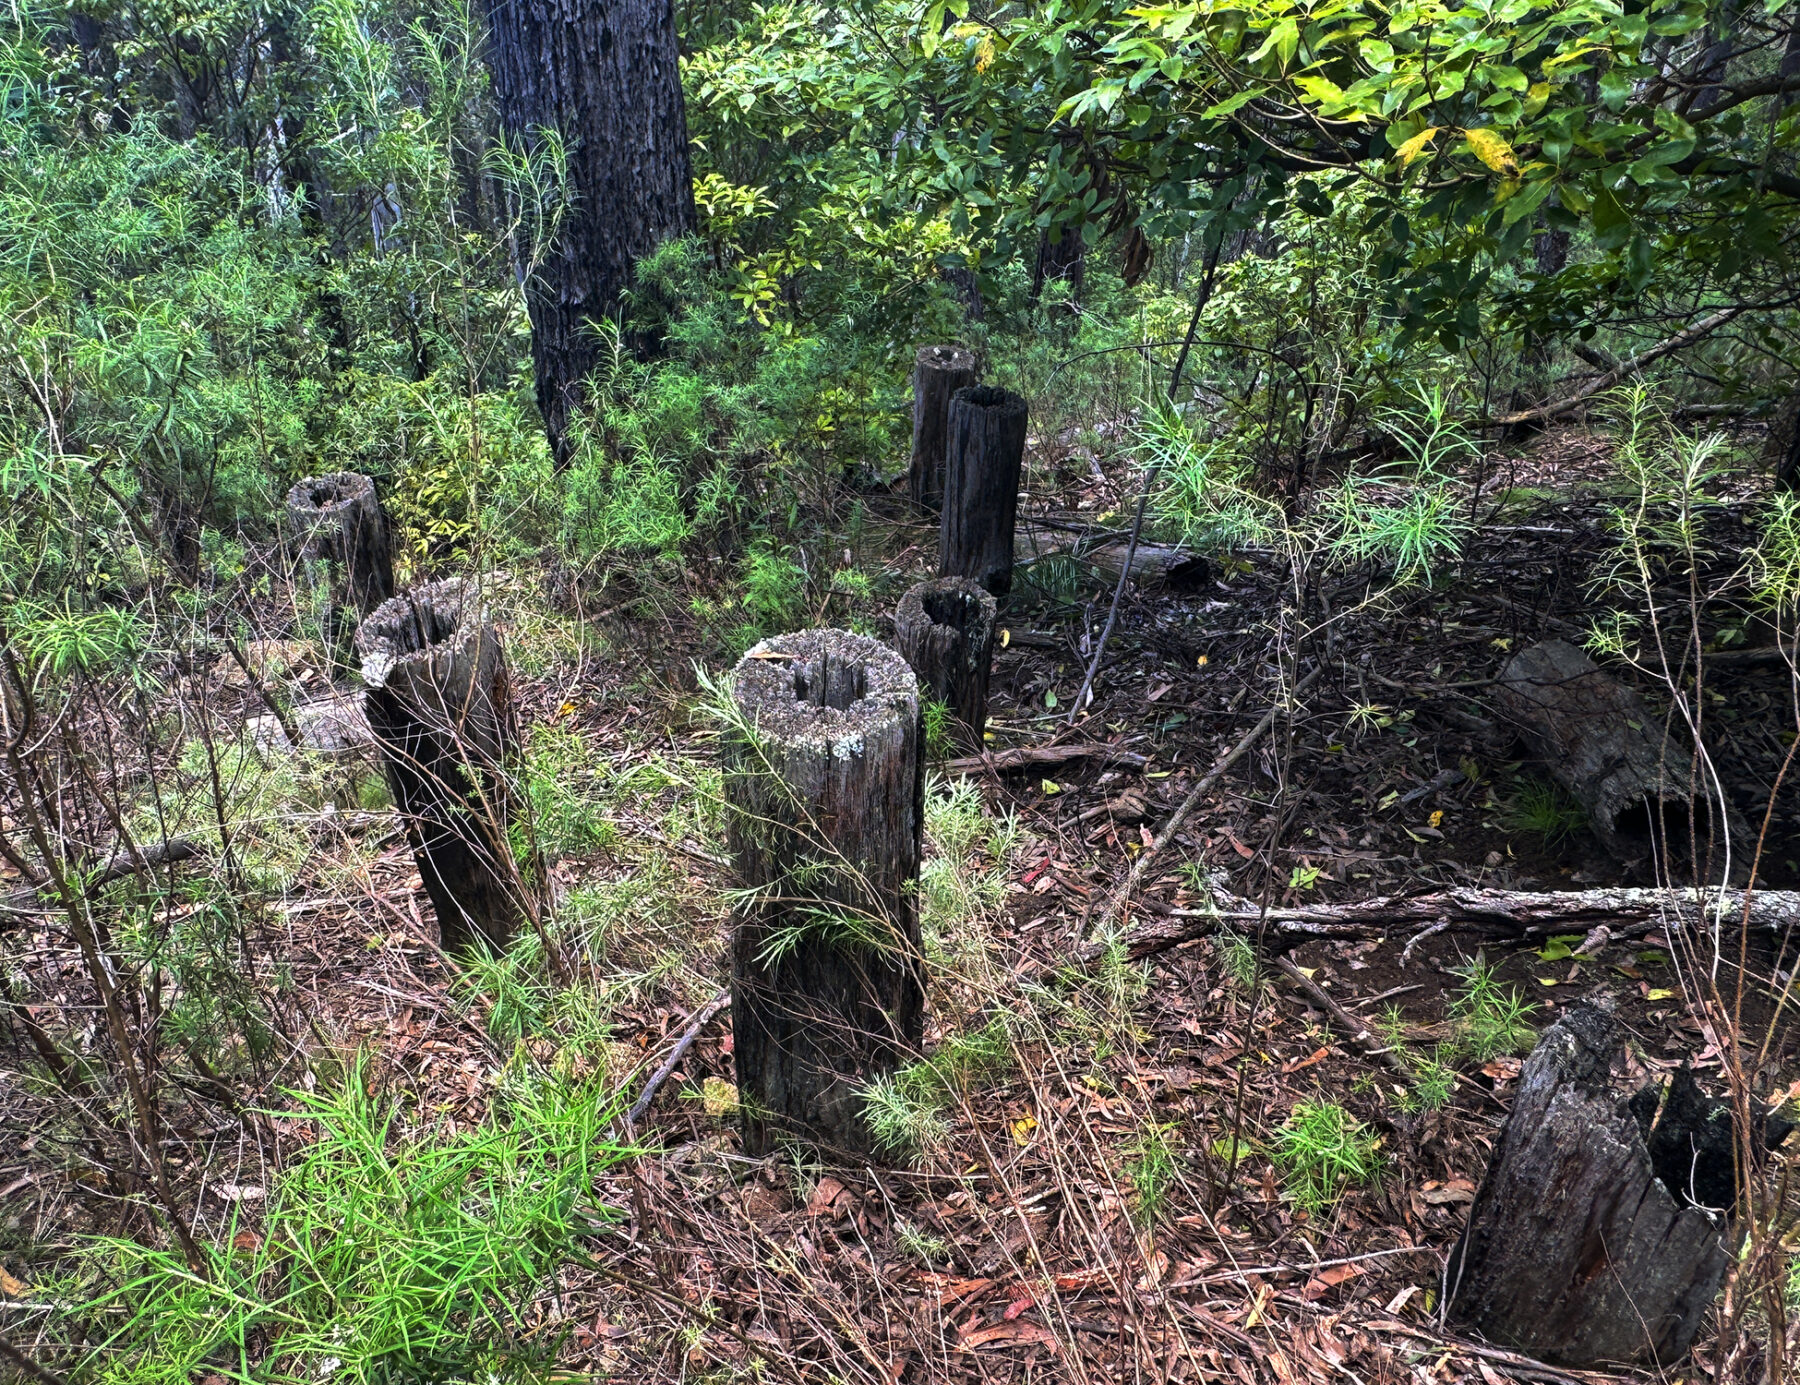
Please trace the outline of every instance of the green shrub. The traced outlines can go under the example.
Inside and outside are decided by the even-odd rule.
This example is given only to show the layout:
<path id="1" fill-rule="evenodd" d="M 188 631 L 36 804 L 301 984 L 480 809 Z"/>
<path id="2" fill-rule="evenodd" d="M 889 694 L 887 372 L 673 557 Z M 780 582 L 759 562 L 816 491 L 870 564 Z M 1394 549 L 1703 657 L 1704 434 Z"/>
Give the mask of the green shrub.
<path id="1" fill-rule="evenodd" d="M 525 1361 L 545 1366 L 552 1341 L 538 1336 L 532 1305 L 606 1214 L 590 1200 L 595 1177 L 627 1153 L 604 1135 L 617 1112 L 605 1090 L 595 1085 L 529 1073 L 506 1090 L 497 1123 L 453 1136 L 404 1133 L 395 1107 L 366 1093 L 371 1074 L 359 1057 L 340 1090 L 305 1098 L 293 1116 L 311 1121 L 316 1133 L 270 1188 L 262 1226 L 206 1246 L 203 1278 L 170 1252 L 111 1237 L 90 1243 L 85 1260 L 108 1284 L 78 1311 L 94 1349 L 89 1369 L 102 1385 L 184 1385 L 211 1371 L 239 1379 L 329 1379 L 352 1385 L 387 1385 L 395 1379 L 474 1379 L 513 1375 Z"/>
<path id="2" fill-rule="evenodd" d="M 1273 1155 L 1294 1205 L 1313 1216 L 1330 1209 L 1347 1191 L 1374 1183 L 1380 1176 L 1379 1141 L 1366 1125 L 1335 1102 L 1300 1102 L 1294 1107 L 1287 1122 L 1276 1131 Z"/>

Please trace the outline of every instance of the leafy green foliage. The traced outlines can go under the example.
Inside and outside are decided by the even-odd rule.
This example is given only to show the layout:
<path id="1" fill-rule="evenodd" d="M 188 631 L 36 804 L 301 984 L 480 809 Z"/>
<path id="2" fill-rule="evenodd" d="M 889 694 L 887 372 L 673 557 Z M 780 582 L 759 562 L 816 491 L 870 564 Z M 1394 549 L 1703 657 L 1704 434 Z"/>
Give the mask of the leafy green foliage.
<path id="1" fill-rule="evenodd" d="M 1378 1139 L 1366 1125 L 1337 1104 L 1328 1102 L 1299 1102 L 1275 1134 L 1272 1154 L 1294 1205 L 1311 1215 L 1319 1215 L 1334 1206 L 1347 1191 L 1377 1182 L 1382 1168 Z"/>
<path id="2" fill-rule="evenodd" d="M 192 1274 L 179 1256 L 121 1239 L 102 1240 L 87 1255 L 106 1285 L 78 1311 L 91 1323 L 96 1378 L 114 1385 L 176 1385 L 209 1368 L 225 1369 L 249 1379 L 314 1377 L 323 1372 L 364 1385 L 407 1375 L 459 1376 L 517 1367 L 542 1348 L 530 1344 L 527 1306 L 561 1264 L 582 1258 L 581 1241 L 603 1223 L 604 1213 L 588 1200 L 594 1177 L 626 1153 L 603 1135 L 614 1111 L 607 1094 L 591 1086 L 529 1072 L 508 1088 L 500 1124 L 452 1137 L 412 1131 L 402 1144 L 397 1110 L 366 1091 L 370 1073 L 359 1059 L 341 1089 L 305 1099 L 295 1116 L 312 1122 L 316 1133 L 270 1190 L 263 1225 L 208 1248 L 205 1278 Z"/>

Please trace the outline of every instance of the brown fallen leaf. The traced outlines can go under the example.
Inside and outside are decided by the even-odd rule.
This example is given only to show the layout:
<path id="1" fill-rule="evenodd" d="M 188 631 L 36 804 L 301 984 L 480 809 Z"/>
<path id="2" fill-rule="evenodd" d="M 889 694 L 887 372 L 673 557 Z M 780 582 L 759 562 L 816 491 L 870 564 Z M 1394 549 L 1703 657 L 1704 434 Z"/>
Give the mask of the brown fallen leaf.
<path id="1" fill-rule="evenodd" d="M 928 1288 L 935 1289 L 939 1306 L 947 1306 L 988 1288 L 995 1282 L 992 1278 L 963 1278 L 932 1272 L 922 1277 L 922 1281 Z"/>
<path id="2" fill-rule="evenodd" d="M 1361 1265 L 1352 1264 L 1331 1267 L 1320 1272 L 1307 1282 L 1302 1291 L 1302 1297 L 1309 1302 L 1316 1301 L 1331 1289 L 1366 1272 Z"/>
<path id="3" fill-rule="evenodd" d="M 1324 1060 L 1329 1054 L 1329 1048 L 1321 1047 L 1304 1059 L 1292 1060 L 1282 1066 L 1281 1070 L 1282 1074 L 1291 1074 L 1300 1071 Z"/>
<path id="4" fill-rule="evenodd" d="M 1472 1202 L 1475 1196 L 1475 1187 L 1472 1182 L 1462 1179 L 1454 1179 L 1442 1185 L 1427 1184 L 1420 1194 L 1422 1200 L 1429 1205 L 1441 1205 Z"/>
<path id="5" fill-rule="evenodd" d="M 980 1347 L 1001 1344 L 1022 1343 L 1047 1345 L 1054 1354 L 1059 1349 L 1056 1337 L 1046 1328 L 1032 1323 L 1010 1322 L 959 1335 L 958 1350 L 974 1350 Z"/>

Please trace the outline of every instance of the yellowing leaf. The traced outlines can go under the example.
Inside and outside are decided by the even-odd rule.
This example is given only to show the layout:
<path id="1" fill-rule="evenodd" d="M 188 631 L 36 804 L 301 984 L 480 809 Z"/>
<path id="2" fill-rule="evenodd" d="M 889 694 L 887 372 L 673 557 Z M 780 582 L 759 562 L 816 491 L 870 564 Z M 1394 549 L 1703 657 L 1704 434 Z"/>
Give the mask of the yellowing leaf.
<path id="1" fill-rule="evenodd" d="M 1439 127 L 1429 127 L 1407 140 L 1395 151 L 1403 166 L 1408 166 L 1423 153 L 1427 145 L 1439 131 Z"/>
<path id="2" fill-rule="evenodd" d="M 1022 1146 L 1028 1145 L 1038 1124 L 1035 1116 L 1028 1114 L 1011 1122 L 1011 1131 L 1016 1143 Z"/>
<path id="3" fill-rule="evenodd" d="M 1197 667 L 1206 667 L 1209 661 L 1207 656 L 1203 654 L 1198 656 L 1197 661 Z"/>
<path id="4" fill-rule="evenodd" d="M 995 50 L 992 34 L 984 34 L 977 46 L 975 54 L 975 66 L 978 72 L 985 72 L 993 61 Z"/>
<path id="5" fill-rule="evenodd" d="M 28 1297 L 32 1292 L 30 1287 L 10 1274 L 4 1267 L 0 1265 L 0 1295 L 13 1299 L 22 1299 Z"/>
<path id="6" fill-rule="evenodd" d="M 1000 642 L 1002 648 L 1008 647 L 1010 643 L 1010 629 L 1003 628 L 1000 633 Z"/>
<path id="7" fill-rule="evenodd" d="M 1498 132 L 1490 128 L 1464 129 L 1463 135 L 1470 149 L 1483 164 L 1494 171 L 1515 177 L 1519 171 L 1512 147 Z"/>
<path id="8" fill-rule="evenodd" d="M 1047 779 L 1042 781 L 1042 789 L 1045 794 L 1050 795 L 1055 795 L 1062 791 L 1059 785 L 1054 781 Z"/>
<path id="9" fill-rule="evenodd" d="M 1440 828 L 1444 815 L 1444 811 L 1440 809 L 1432 812 L 1429 816 L 1428 825 L 1433 828 Z"/>
<path id="10" fill-rule="evenodd" d="M 1645 999 L 1652 1002 L 1670 999 L 1676 994 L 1673 990 L 1664 988 L 1651 988 L 1645 994 Z"/>

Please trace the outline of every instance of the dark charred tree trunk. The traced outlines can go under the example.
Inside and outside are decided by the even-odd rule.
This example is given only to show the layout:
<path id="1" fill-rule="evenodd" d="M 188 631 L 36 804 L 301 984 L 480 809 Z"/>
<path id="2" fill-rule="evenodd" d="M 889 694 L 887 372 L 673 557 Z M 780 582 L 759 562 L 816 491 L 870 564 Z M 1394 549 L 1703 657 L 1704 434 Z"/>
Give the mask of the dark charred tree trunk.
<path id="1" fill-rule="evenodd" d="M 935 510 L 941 507 L 944 487 L 944 466 L 950 402 L 956 391 L 978 383 L 977 360 L 971 352 L 954 345 L 931 345 L 917 350 L 914 375 L 913 438 L 910 473 L 911 496 L 916 505 Z"/>
<path id="2" fill-rule="evenodd" d="M 766 640 L 747 653 L 734 672 L 731 695 L 747 732 L 730 740 L 726 763 L 729 845 L 745 894 L 734 919 L 732 949 L 734 1057 L 748 1153 L 762 1154 L 779 1132 L 806 1137 L 846 1151 L 869 1152 L 874 1142 L 863 1113 L 863 1088 L 916 1051 L 923 1035 L 923 978 L 916 896 L 923 815 L 922 723 L 916 681 L 901 657 L 873 640 L 838 630 L 810 630 Z"/>
<path id="3" fill-rule="evenodd" d="M 560 132 L 568 157 L 563 217 L 555 243 L 525 248 L 539 263 L 527 286 L 537 400 L 558 469 L 569 462 L 568 419 L 603 348 L 594 328 L 619 314 L 637 262 L 663 241 L 692 231 L 696 225 L 672 0 L 607 0 L 585 4 L 564 0 L 489 0 L 490 59 L 494 96 L 505 137 L 517 149 L 533 147 L 544 127 Z M 627 341 L 640 353 L 648 343 Z"/>
<path id="4" fill-rule="evenodd" d="M 1010 591 L 1014 552 L 1016 514 L 1027 425 L 1027 402 L 1018 395 L 993 387 L 971 386 L 954 394 L 949 411 L 944 496 L 940 535 L 940 576 L 970 577 L 999 599 Z"/>
<path id="5" fill-rule="evenodd" d="M 902 596 L 895 613 L 895 646 L 918 677 L 920 691 L 948 705 L 960 722 L 972 729 L 978 745 L 985 723 L 992 648 L 997 607 L 994 597 L 972 581 L 952 577 L 918 583 Z"/>
<path id="6" fill-rule="evenodd" d="M 527 914 L 526 882 L 514 863 L 507 830 L 513 815 L 507 771 L 518 755 L 509 684 L 499 637 L 485 619 L 474 583 L 454 579 L 421 587 L 384 602 L 364 621 L 355 640 L 368 690 L 365 697 L 366 718 L 383 757 L 392 797 L 404 821 L 425 888 L 437 913 L 442 947 L 452 952 L 481 942 L 496 953 L 504 949 Z"/>
<path id="7" fill-rule="evenodd" d="M 1734 1238 L 1726 1223 L 1736 1186 L 1728 1112 L 1718 1139 L 1718 1107 L 1678 1077 L 1657 1121 L 1657 1088 L 1624 1100 L 1610 1087 L 1609 1069 L 1623 1051 L 1623 1033 L 1611 1015 L 1585 1003 L 1572 1007 L 1544 1036 L 1524 1068 L 1517 1096 L 1446 1272 L 1450 1321 L 1548 1362 L 1585 1368 L 1622 1363 L 1670 1366 L 1687 1353 L 1732 1259 Z"/>
<path id="8" fill-rule="evenodd" d="M 1497 701 L 1554 778 L 1580 802 L 1601 845 L 1623 865 L 1638 869 L 1655 862 L 1666 873 L 1677 863 L 1698 867 L 1709 879 L 1712 861 L 1725 857 L 1726 833 L 1736 824 L 1715 824 L 1703 796 L 1697 821 L 1686 752 L 1677 745 L 1635 692 L 1598 668 L 1588 656 L 1564 640 L 1551 640 L 1524 650 L 1507 663 L 1497 684 Z"/>
<path id="9" fill-rule="evenodd" d="M 957 266 L 941 270 L 941 276 L 962 306 L 965 322 L 978 323 L 985 320 L 985 308 L 978 277 L 974 270 L 965 266 Z"/>
<path id="10" fill-rule="evenodd" d="M 1065 281 L 1068 285 L 1072 303 L 1079 303 L 1084 285 L 1086 249 L 1079 223 L 1063 226 L 1058 236 L 1051 229 L 1041 232 L 1029 292 L 1029 301 L 1034 306 L 1040 301 L 1045 285 L 1052 281 Z"/>

